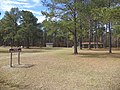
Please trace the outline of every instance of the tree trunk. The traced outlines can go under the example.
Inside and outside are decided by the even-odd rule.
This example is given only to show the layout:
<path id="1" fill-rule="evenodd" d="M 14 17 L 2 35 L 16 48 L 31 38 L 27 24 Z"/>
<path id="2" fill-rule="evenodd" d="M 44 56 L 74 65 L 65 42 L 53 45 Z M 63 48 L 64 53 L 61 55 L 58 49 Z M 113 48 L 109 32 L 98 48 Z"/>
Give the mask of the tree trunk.
<path id="1" fill-rule="evenodd" d="M 47 36 L 46 30 L 44 31 L 43 32 L 43 46 L 45 47 L 46 46 Z"/>
<path id="2" fill-rule="evenodd" d="M 78 54 L 77 47 L 77 30 L 76 25 L 77 21 L 76 18 L 77 20 L 76 15 L 76 7 L 75 5 L 74 14 L 74 54 Z M 76 4 L 76 0 L 74 1 Z"/>
<path id="3" fill-rule="evenodd" d="M 119 37 L 117 37 L 117 48 L 119 48 Z"/>
<path id="4" fill-rule="evenodd" d="M 96 48 L 97 42 L 96 44 L 98 35 L 97 30 L 97 21 L 95 21 L 95 29 L 94 42 L 94 46 L 95 44 L 94 48 L 96 49 Z"/>
<path id="5" fill-rule="evenodd" d="M 80 46 L 81 51 L 82 49 L 82 37 L 81 35 L 79 40 Z"/>
<path id="6" fill-rule="evenodd" d="M 89 32 L 89 43 L 88 48 L 91 49 L 91 37 Z"/>
<path id="7" fill-rule="evenodd" d="M 76 30 L 74 30 L 74 54 L 78 54 L 77 49 L 77 39 Z"/>
<path id="8" fill-rule="evenodd" d="M 90 21 L 90 25 L 89 36 L 89 43 L 88 48 L 90 51 L 91 47 L 92 35 L 93 31 L 92 30 L 93 23 L 91 19 Z"/>
<path id="9" fill-rule="evenodd" d="M 110 20 L 109 23 L 109 53 L 112 53 L 112 48 L 111 35 L 111 29 Z"/>
<path id="10" fill-rule="evenodd" d="M 67 49 L 69 46 L 69 35 L 67 34 L 66 42 L 67 41 L 66 43 L 67 45 Z"/>
<path id="11" fill-rule="evenodd" d="M 27 39 L 27 43 L 26 48 L 29 48 L 29 36 Z"/>
<path id="12" fill-rule="evenodd" d="M 107 40 L 107 25 L 106 23 L 105 34 L 105 49 L 108 45 L 106 44 L 108 43 Z"/>
<path id="13" fill-rule="evenodd" d="M 95 49 L 98 48 L 98 31 L 96 27 L 95 38 Z"/>
<path id="14" fill-rule="evenodd" d="M 109 53 L 112 53 L 112 49 L 111 51 L 112 47 L 111 36 L 111 23 L 109 18 Z M 111 5 L 111 1 L 109 0 L 109 9 Z"/>
<path id="15" fill-rule="evenodd" d="M 11 39 L 11 43 L 10 41 L 11 45 L 10 45 L 12 49 L 13 45 L 13 36 Z"/>

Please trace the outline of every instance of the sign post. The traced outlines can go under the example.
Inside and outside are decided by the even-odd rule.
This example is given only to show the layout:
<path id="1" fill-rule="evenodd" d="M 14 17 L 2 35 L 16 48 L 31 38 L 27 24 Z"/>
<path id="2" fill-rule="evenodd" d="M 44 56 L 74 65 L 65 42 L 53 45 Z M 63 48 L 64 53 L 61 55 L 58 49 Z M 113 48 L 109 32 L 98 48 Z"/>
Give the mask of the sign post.
<path id="1" fill-rule="evenodd" d="M 20 65 L 20 52 L 18 52 L 18 65 Z"/>
<path id="2" fill-rule="evenodd" d="M 18 65 L 20 65 L 20 56 L 21 48 L 12 48 L 14 49 L 9 49 L 10 55 L 10 67 L 12 67 L 12 53 L 14 52 L 18 52 Z"/>
<path id="3" fill-rule="evenodd" d="M 12 67 L 12 50 L 10 53 L 10 67 Z"/>

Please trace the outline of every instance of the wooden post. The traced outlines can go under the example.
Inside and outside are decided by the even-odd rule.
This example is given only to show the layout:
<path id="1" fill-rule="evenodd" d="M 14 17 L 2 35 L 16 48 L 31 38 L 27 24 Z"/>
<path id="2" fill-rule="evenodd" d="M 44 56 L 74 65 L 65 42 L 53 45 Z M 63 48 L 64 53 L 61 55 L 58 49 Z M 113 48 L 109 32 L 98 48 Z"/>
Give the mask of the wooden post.
<path id="1" fill-rule="evenodd" d="M 12 52 L 10 52 L 11 56 L 10 54 L 10 67 L 12 67 Z"/>
<path id="2" fill-rule="evenodd" d="M 84 44 L 82 44 L 82 48 L 85 48 Z"/>
<path id="3" fill-rule="evenodd" d="M 20 65 L 20 51 L 18 51 L 18 65 Z"/>
<path id="4" fill-rule="evenodd" d="M 12 49 L 9 49 L 10 55 L 10 67 L 12 67 L 12 53 L 14 52 L 18 52 L 18 65 L 20 65 L 20 56 L 21 48 L 16 48 Z"/>

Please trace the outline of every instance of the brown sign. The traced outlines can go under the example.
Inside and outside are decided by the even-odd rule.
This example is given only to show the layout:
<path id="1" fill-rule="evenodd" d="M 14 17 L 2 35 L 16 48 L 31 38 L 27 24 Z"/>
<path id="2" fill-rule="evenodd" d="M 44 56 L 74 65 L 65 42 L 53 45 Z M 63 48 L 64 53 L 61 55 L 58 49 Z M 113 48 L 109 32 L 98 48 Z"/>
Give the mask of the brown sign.
<path id="1" fill-rule="evenodd" d="M 21 48 L 12 48 L 14 49 L 9 49 L 9 52 L 21 52 Z"/>
<path id="2" fill-rule="evenodd" d="M 20 65 L 20 56 L 21 48 L 11 48 L 10 50 L 9 48 L 10 56 L 10 67 L 12 67 L 12 53 L 14 52 L 18 52 L 18 65 Z"/>

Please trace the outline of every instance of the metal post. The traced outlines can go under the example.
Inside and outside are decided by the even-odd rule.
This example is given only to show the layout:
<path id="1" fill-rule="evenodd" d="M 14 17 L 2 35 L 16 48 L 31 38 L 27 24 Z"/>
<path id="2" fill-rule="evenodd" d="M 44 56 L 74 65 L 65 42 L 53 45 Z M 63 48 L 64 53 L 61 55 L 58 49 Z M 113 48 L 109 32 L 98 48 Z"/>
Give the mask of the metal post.
<path id="1" fill-rule="evenodd" d="M 12 67 L 12 53 L 11 51 L 10 60 L 10 67 Z"/>

